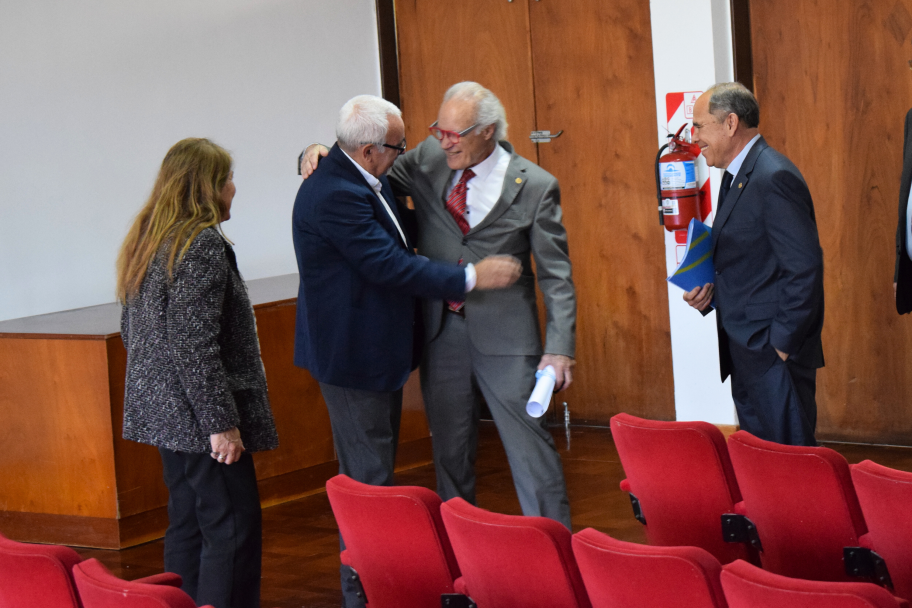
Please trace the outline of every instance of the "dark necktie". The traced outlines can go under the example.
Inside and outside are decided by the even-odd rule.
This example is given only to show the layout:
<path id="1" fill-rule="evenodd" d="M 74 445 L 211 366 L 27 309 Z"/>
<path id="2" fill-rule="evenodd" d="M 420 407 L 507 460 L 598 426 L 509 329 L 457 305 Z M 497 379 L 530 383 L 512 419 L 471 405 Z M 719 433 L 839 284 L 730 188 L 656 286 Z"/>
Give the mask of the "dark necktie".
<path id="1" fill-rule="evenodd" d="M 725 170 L 721 183 L 717 205 L 716 215 L 717 217 L 720 212 L 724 201 L 730 190 L 733 180 L 733 176 L 727 171 Z"/>
<path id="2" fill-rule="evenodd" d="M 466 218 L 467 204 L 466 205 L 467 191 L 467 187 L 466 183 L 475 176 L 474 172 L 470 169 L 466 169 L 446 200 L 446 209 L 453 217 L 464 235 L 469 232 L 470 226 Z M 464 301 L 448 300 L 449 309 L 455 312 L 459 312 L 464 306 Z M 463 263 L 461 258 L 458 263 Z"/>

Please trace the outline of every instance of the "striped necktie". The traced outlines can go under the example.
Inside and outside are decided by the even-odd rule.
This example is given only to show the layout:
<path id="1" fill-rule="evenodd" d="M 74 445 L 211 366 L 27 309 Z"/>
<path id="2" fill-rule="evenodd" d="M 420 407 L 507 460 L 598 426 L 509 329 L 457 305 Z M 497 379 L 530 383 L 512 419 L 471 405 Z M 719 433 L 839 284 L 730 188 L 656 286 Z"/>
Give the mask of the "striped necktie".
<path id="1" fill-rule="evenodd" d="M 470 226 L 466 218 L 467 206 L 466 202 L 467 196 L 467 182 L 475 176 L 474 172 L 470 169 L 466 169 L 446 200 L 446 209 L 451 214 L 464 235 L 469 232 Z M 449 309 L 454 312 L 460 312 L 464 306 L 464 301 L 448 300 Z M 463 260 L 460 258 L 459 263 L 461 264 Z"/>

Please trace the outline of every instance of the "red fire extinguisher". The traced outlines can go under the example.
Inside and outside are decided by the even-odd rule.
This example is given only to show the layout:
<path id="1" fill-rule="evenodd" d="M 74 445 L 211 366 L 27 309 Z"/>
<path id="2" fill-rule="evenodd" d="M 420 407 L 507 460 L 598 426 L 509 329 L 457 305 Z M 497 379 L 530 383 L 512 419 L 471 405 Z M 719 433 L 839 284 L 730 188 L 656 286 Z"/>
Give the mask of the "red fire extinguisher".
<path id="1" fill-rule="evenodd" d="M 700 210 L 700 191 L 697 185 L 696 166 L 695 160 L 700 153 L 699 145 L 688 142 L 682 134 L 688 125 L 684 123 L 674 136 L 668 135 L 671 141 L 660 148 L 656 157 L 655 172 L 660 223 L 669 231 L 686 230 L 692 218 L 702 221 Z M 668 152 L 663 157 L 662 152 L 667 148 Z"/>

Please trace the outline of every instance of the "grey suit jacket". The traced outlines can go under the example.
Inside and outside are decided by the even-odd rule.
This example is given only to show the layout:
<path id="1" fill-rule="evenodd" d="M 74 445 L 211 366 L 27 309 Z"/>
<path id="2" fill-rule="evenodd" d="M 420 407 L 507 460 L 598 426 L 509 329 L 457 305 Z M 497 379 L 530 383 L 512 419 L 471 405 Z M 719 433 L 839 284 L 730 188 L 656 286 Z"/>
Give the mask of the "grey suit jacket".
<path id="1" fill-rule="evenodd" d="M 445 155 L 436 139 L 430 137 L 397 160 L 388 176 L 396 196 L 411 196 L 415 205 L 418 229 L 417 248 L 420 254 L 438 261 L 476 263 L 488 255 L 503 254 L 514 256 L 522 262 L 523 272 L 518 282 L 508 289 L 486 291 L 474 290 L 467 295 L 465 312 L 469 335 L 475 348 L 487 355 L 542 355 L 542 344 L 536 302 L 535 275 L 543 295 L 547 316 L 544 352 L 575 357 L 576 298 L 571 271 L 566 232 L 561 220 L 560 193 L 556 178 L 534 164 L 514 153 L 511 145 L 504 141 L 499 144 L 511 154 L 501 197 L 482 222 L 464 235 L 445 207 L 445 193 L 454 173 L 447 165 Z M 440 332 L 445 302 L 434 300 L 424 303 L 426 340 L 430 341 Z M 531 268 L 535 259 L 535 274 Z"/>
<path id="2" fill-rule="evenodd" d="M 127 350 L 123 435 L 126 439 L 182 452 L 207 453 L 211 450 L 209 435 L 238 427 L 245 447 L 250 452 L 273 449 L 279 444 L 268 399 L 265 373 L 261 359 L 253 310 L 243 281 L 238 271 L 233 250 L 214 228 L 207 228 L 197 236 L 180 262 L 175 264 L 172 281 L 168 279 L 164 254 L 168 247 L 166 241 L 150 266 L 138 293 L 123 309 L 121 325 L 123 342 Z"/>

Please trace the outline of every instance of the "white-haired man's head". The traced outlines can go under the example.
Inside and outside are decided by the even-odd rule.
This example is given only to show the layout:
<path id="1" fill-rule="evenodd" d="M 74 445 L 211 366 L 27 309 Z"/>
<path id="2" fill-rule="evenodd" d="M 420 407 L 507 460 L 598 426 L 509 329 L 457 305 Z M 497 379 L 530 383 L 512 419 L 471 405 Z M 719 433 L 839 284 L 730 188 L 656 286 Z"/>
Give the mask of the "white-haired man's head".
<path id="1" fill-rule="evenodd" d="M 492 92 L 476 82 L 462 82 L 454 85 L 446 92 L 435 124 L 441 147 L 446 152 L 448 164 L 451 169 L 464 169 L 474 166 L 489 156 L 499 141 L 506 139 L 508 126 L 503 106 L 499 100 Z"/>
<path id="2" fill-rule="evenodd" d="M 339 146 L 360 165 L 366 170 L 377 177 L 386 173 L 405 146 L 404 124 L 401 118 L 401 110 L 389 101 L 373 95 L 359 95 L 346 102 L 340 110 L 336 128 L 336 135 Z"/>
<path id="3" fill-rule="evenodd" d="M 478 126 L 478 130 L 492 124 L 495 128 L 493 138 L 496 141 L 506 140 L 508 124 L 506 118 L 504 107 L 495 94 L 478 83 L 469 81 L 456 83 L 448 89 L 444 96 L 443 102 L 445 103 L 451 100 L 462 100 L 472 102 L 474 109 L 474 121 Z"/>

